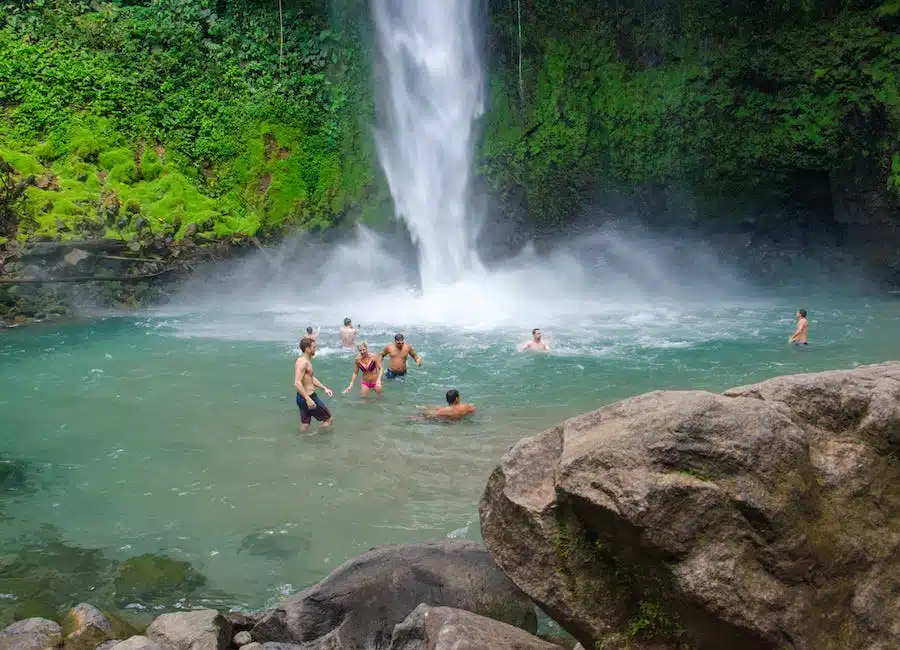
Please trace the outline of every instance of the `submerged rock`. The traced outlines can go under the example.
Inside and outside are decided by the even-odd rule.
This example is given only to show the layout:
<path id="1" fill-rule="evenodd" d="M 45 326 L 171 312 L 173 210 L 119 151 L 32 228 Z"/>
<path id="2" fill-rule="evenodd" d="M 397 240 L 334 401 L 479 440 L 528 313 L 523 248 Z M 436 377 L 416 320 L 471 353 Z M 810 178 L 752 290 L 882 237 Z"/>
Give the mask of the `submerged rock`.
<path id="1" fill-rule="evenodd" d="M 517 627 L 462 610 L 446 607 L 432 607 L 422 603 L 402 622 L 394 627 L 390 650 L 560 650 L 560 647 L 547 642 Z"/>
<path id="2" fill-rule="evenodd" d="M 567 421 L 511 448 L 491 476 L 480 504 L 481 527 L 487 547 L 507 574 L 586 647 L 619 647 L 612 640 L 674 648 L 685 642 L 698 650 L 720 648 L 724 638 L 731 649 L 885 649 L 900 646 L 900 365 L 894 362 L 850 370 L 783 377 L 717 394 L 696 391 L 648 393 Z"/>
<path id="3" fill-rule="evenodd" d="M 122 606 L 136 601 L 142 603 L 168 602 L 190 594 L 206 584 L 206 578 L 198 572 L 187 562 L 179 561 L 163 556 L 149 553 L 127 559 L 118 568 L 114 583 L 117 599 Z"/>
<path id="4" fill-rule="evenodd" d="M 62 630 L 59 624 L 45 618 L 29 618 L 12 624 L 0 632 L 0 650 L 42 650 L 59 645 L 62 639 Z"/>
<path id="5" fill-rule="evenodd" d="M 226 650 L 232 638 L 232 628 L 229 620 L 215 610 L 208 609 L 164 614 L 155 619 L 146 632 L 146 636 L 152 641 L 176 650 Z"/>
<path id="6" fill-rule="evenodd" d="M 64 650 L 93 650 L 113 637 L 113 625 L 97 608 L 89 604 L 81 603 L 68 612 L 63 622 Z"/>
<path id="7" fill-rule="evenodd" d="M 318 584 L 285 600 L 266 614 L 252 630 L 253 640 L 303 644 L 305 648 L 348 650 L 389 648 L 394 625 L 402 621 L 421 603 L 462 608 L 535 631 L 536 617 L 533 604 L 497 567 L 483 547 L 475 542 L 450 540 L 439 542 L 379 547 L 343 564 Z"/>

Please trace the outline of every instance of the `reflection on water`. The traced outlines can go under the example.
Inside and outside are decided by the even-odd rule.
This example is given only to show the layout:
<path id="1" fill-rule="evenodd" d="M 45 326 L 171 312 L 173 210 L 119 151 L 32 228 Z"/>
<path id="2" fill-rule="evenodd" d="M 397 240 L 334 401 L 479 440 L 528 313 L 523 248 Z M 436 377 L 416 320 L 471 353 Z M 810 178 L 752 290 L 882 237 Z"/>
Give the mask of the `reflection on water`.
<path id="1" fill-rule="evenodd" d="M 654 302 L 532 323 L 405 327 L 404 332 L 425 360 L 403 380 L 386 382 L 384 397 L 361 399 L 356 392 L 327 400 L 337 418 L 334 429 L 300 436 L 291 373 L 299 332 L 307 323 L 302 311 L 252 314 L 247 310 L 182 312 L 4 332 L 0 341 L 0 410 L 3 414 L 0 513 L 7 518 L 0 532 L 7 562 L 0 593 L 3 616 L 40 601 L 42 580 L 66 585 L 58 592 L 89 599 L 105 593 L 115 603 L 116 563 L 149 554 L 185 563 L 204 581 L 192 583 L 196 600 L 255 609 L 324 576 L 341 562 L 377 544 L 447 537 L 478 538 L 477 502 L 490 471 L 511 444 L 562 419 L 627 396 L 657 388 L 701 388 L 719 390 L 781 374 L 844 367 L 900 357 L 900 301 L 809 299 L 812 343 L 807 350 L 787 346 L 795 304 L 785 301 L 699 305 Z M 352 371 L 352 355 L 336 347 L 338 321 L 320 321 L 322 350 L 315 360 L 316 375 L 333 388 L 345 387 Z M 472 420 L 449 426 L 415 419 L 416 405 L 439 403 L 450 386 L 480 407 Z M 389 314 L 370 306 L 362 332 L 374 348 L 389 342 L 396 328 Z M 534 325 L 540 325 L 555 351 L 549 356 L 512 353 Z"/>

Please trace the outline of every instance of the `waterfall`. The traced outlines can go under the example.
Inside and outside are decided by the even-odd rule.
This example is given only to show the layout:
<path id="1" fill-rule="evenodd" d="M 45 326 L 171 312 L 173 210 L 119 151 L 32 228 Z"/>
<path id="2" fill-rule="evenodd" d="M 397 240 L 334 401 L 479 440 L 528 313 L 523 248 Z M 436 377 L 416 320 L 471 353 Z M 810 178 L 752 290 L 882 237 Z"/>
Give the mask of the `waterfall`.
<path id="1" fill-rule="evenodd" d="M 474 30 L 475 0 L 373 0 L 372 5 L 380 56 L 380 66 L 376 84 L 379 95 L 380 116 L 376 136 L 377 151 L 388 181 L 398 216 L 404 221 L 418 249 L 420 279 L 423 289 L 456 282 L 466 273 L 481 268 L 473 245 L 474 234 L 470 211 L 470 183 L 475 132 L 472 126 L 484 110 L 484 74 Z"/>

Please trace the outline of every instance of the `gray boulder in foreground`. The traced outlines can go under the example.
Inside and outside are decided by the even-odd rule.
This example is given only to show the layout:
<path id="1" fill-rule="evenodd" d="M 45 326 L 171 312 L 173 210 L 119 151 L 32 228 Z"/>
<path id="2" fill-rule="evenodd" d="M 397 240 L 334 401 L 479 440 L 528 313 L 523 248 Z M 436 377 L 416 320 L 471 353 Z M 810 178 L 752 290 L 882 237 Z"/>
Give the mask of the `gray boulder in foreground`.
<path id="1" fill-rule="evenodd" d="M 547 642 L 517 627 L 462 610 L 446 607 L 431 607 L 422 603 L 406 619 L 394 628 L 390 650 L 560 650 L 559 646 Z"/>
<path id="2" fill-rule="evenodd" d="M 231 622 L 215 610 L 205 609 L 164 614 L 155 619 L 146 630 L 146 636 L 152 641 L 175 650 L 226 650 L 233 638 Z"/>
<path id="3" fill-rule="evenodd" d="M 54 647 L 62 641 L 62 628 L 56 622 L 41 618 L 29 618 L 15 623 L 0 631 L 0 650 L 41 650 Z"/>
<path id="4" fill-rule="evenodd" d="M 514 446 L 491 475 L 479 506 L 482 533 L 488 550 L 506 573 L 586 648 L 617 647 L 616 638 L 634 647 L 680 647 L 683 642 L 698 650 L 726 647 L 730 650 L 884 650 L 900 647 L 900 363 L 892 362 L 850 370 L 782 377 L 716 394 L 697 391 L 655 392 L 628 399 L 563 423 Z"/>
<path id="5" fill-rule="evenodd" d="M 485 615 L 532 631 L 536 631 L 536 616 L 533 604 L 498 568 L 482 545 L 469 541 L 448 540 L 416 544 L 380 546 L 343 564 L 318 584 L 284 600 L 262 618 L 251 632 L 254 641 L 291 643 L 317 650 L 376 650 L 389 648 L 394 626 L 402 621 L 420 604 L 454 607 Z"/>

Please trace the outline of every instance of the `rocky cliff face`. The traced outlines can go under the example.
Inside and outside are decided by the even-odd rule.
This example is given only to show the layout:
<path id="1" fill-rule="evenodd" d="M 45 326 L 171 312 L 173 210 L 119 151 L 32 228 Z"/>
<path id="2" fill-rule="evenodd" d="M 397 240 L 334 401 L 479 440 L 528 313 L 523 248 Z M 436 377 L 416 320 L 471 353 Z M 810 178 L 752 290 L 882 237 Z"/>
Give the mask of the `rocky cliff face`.
<path id="1" fill-rule="evenodd" d="M 511 448 L 491 477 L 480 504 L 482 532 L 488 549 L 505 572 L 586 647 L 736 648 L 885 649 L 900 646 L 900 365 L 894 362 L 852 370 L 778 378 L 716 395 L 704 392 L 656 392 L 629 399 L 565 422 Z"/>

